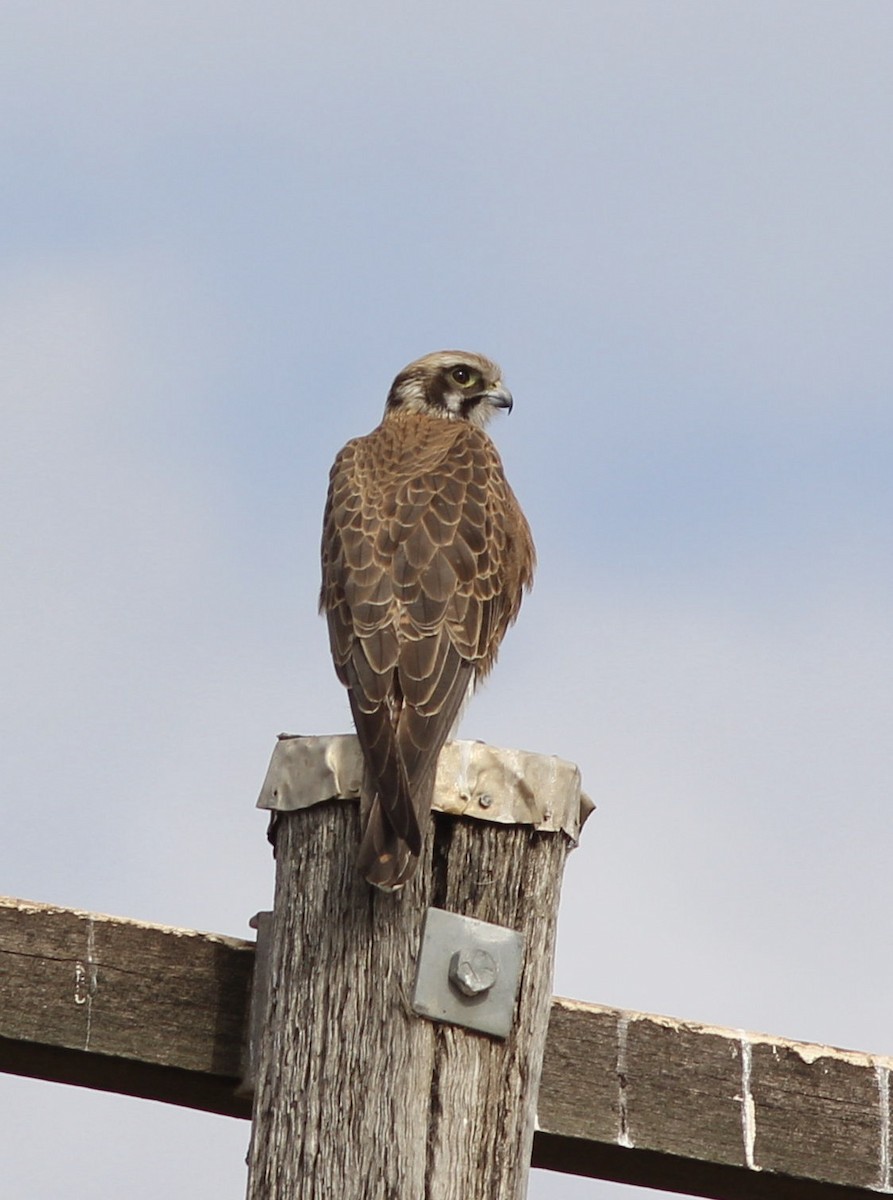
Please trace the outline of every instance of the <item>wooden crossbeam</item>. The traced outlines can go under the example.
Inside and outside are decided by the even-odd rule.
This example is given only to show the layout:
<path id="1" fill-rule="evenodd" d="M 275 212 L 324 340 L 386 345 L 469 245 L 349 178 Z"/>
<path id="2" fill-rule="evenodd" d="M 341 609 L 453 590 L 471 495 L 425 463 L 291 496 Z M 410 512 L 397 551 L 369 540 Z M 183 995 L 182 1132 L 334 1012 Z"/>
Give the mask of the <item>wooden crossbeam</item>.
<path id="1" fill-rule="evenodd" d="M 250 1101 L 235 1096 L 254 956 L 252 942 L 0 897 L 0 1069 L 12 1073 L 159 1100 L 208 1111 L 250 1118 Z"/>
<path id="2" fill-rule="evenodd" d="M 557 999 L 553 1002 L 532 1164 L 554 1170 L 727 1200 L 858 1200 L 892 1192 L 890 1132 L 892 1059 Z M 238 1091 L 254 956 L 254 943 L 0 897 L 0 1070 L 157 1100 L 239 1117 L 250 1118 L 250 1100 Z"/>
<path id="3" fill-rule="evenodd" d="M 726 1200 L 827 1200 L 874 1196 L 892 1191 L 890 1152 L 891 1059 L 668 1018 L 556 999 L 553 1004 L 539 1099 L 539 1123 L 544 1138 L 535 1145 L 534 1164 L 563 1171 Z"/>

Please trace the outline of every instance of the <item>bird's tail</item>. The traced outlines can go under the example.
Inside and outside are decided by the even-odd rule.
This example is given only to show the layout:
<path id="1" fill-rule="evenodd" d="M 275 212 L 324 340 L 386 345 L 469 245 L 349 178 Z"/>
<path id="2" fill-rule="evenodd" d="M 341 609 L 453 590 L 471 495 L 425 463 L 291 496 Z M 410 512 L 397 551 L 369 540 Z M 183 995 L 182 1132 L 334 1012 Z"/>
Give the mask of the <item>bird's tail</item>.
<path id="1" fill-rule="evenodd" d="M 414 872 L 418 860 L 406 842 L 393 831 L 377 798 L 370 811 L 358 853 L 357 865 L 360 872 L 370 884 L 388 892 L 400 890 Z"/>
<path id="2" fill-rule="evenodd" d="M 362 807 L 364 825 L 357 861 L 358 870 L 370 884 L 386 892 L 399 891 L 413 875 L 418 865 L 421 846 L 414 847 L 396 832 L 388 817 L 387 809 L 377 794 L 373 794 L 370 804 L 364 794 Z M 422 831 L 426 828 L 433 795 L 433 776 L 420 787 L 413 790 L 413 807 Z"/>

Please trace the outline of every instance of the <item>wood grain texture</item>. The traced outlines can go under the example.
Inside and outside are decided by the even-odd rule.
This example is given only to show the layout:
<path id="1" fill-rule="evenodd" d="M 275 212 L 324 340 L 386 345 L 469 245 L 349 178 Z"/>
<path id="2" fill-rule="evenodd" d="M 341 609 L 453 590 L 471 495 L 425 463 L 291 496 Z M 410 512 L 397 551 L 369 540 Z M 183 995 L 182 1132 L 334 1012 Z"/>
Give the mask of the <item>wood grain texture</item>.
<path id="1" fill-rule="evenodd" d="M 890 1153 L 890 1059 L 638 1013 L 554 1000 L 539 1103 L 539 1127 L 533 1165 L 726 1200 L 810 1200 L 865 1197 L 893 1192 Z"/>
<path id="2" fill-rule="evenodd" d="M 541 1060 L 548 1019 L 558 886 L 569 842 L 563 835 L 487 826 L 438 815 L 426 839 L 421 866 L 401 898 L 378 894 L 357 876 L 351 853 L 359 828 L 355 804 L 338 802 L 282 816 L 277 833 L 277 885 L 271 948 L 271 996 L 261 1053 L 250 1161 L 250 1200 L 323 1200 L 332 1196 L 353 1200 L 406 1197 L 443 1200 L 485 1196 L 498 1200 L 520 1200 L 526 1190 Z M 423 917 L 429 904 L 523 931 L 527 939 L 515 1028 L 507 1041 L 428 1021 L 412 1013 L 410 1002 Z"/>
<path id="3" fill-rule="evenodd" d="M 881 1168 L 877 1133 L 882 1126 L 879 1083 L 884 1084 L 884 1068 L 867 1071 L 864 1063 L 822 1055 L 814 1057 L 791 1046 L 764 1044 L 752 1048 L 751 1088 L 754 1099 L 755 1121 L 754 1158 L 765 1170 L 776 1171 L 780 1168 L 800 1174 L 813 1173 L 833 1183 L 871 1187 L 880 1183 Z M 788 1123 L 791 1098 L 796 1096 L 800 1119 L 794 1137 Z M 885 1168 L 889 1190 L 889 1160 Z"/>
<path id="4" fill-rule="evenodd" d="M 253 944 L 233 939 L 0 897 L 0 1070 L 158 1099 L 242 1116 L 246 1105 L 231 1094 L 238 1079 L 246 1007 L 253 961 Z"/>
<path id="5" fill-rule="evenodd" d="M 438 1182 L 427 1194 L 434 1200 L 466 1200 L 471 1196 L 524 1197 L 531 1155 L 538 1092 L 551 1003 L 551 987 L 560 885 L 570 841 L 562 834 L 540 834 L 521 827 L 506 828 L 438 817 L 438 850 L 445 858 L 445 896 L 436 898 L 439 907 L 522 931 L 527 939 L 514 1030 L 504 1043 L 449 1026 L 435 1026 L 435 1108 L 432 1114 L 431 1176 Z"/>
<path id="6" fill-rule="evenodd" d="M 539 1094 L 533 1163 L 550 1169 L 726 1200 L 864 1200 L 891 1192 L 891 1059 L 554 998 Z M 0 1070 L 246 1117 L 251 1103 L 236 1093 L 254 947 L 240 940 L 0 898 Z M 318 978 L 328 945 L 336 945 L 345 966 L 350 965 L 348 940 L 336 930 L 347 880 L 335 878 L 323 910 L 304 915 L 305 949 L 277 971 L 276 988 L 295 986 L 324 1005 L 314 1024 L 300 1023 L 301 1055 L 284 1063 L 292 1079 L 291 1101 L 276 1118 L 287 1132 L 309 1123 L 320 1132 L 304 1152 L 309 1172 L 321 1161 L 327 1113 L 375 1131 L 396 1179 L 399 1167 L 392 1129 L 405 1114 L 415 1118 L 409 1087 L 420 1079 L 437 1082 L 428 1092 L 464 1104 L 463 1122 L 482 1099 L 518 1095 L 526 1075 L 518 1050 L 469 1034 L 481 1047 L 472 1076 L 462 1088 L 470 1064 L 456 1031 L 412 1018 L 401 977 L 371 973 L 385 951 L 371 944 L 352 951 L 364 975 L 354 992 L 337 996 Z M 489 869 L 463 869 L 465 822 L 453 821 L 452 844 L 435 877 L 439 899 L 466 897 L 472 914 L 486 920 L 514 915 L 494 893 Z M 417 1116 L 433 1133 L 430 1152 L 414 1147 L 422 1189 L 429 1165 L 474 1156 L 433 1103 Z M 394 939 L 393 908 L 404 902 L 377 896 L 360 920 L 381 939 Z M 340 1106 L 335 1071 L 355 1071 L 370 1112 Z M 344 1021 L 358 1021 L 366 1036 L 338 1057 L 328 1044 Z M 410 1081 L 402 1092 L 381 1108 L 378 1068 L 383 1059 L 386 1072 Z M 487 1155 L 508 1155 L 508 1144 L 476 1124 Z M 384 994 L 388 1001 L 387 1017 L 369 1025 L 368 1005 Z M 301 1091 L 318 1076 L 325 1087 L 318 1097 Z M 532 837 L 524 831 L 493 829 L 492 836 Z M 414 964 L 407 938 L 401 971 Z M 369 1155 L 355 1157 L 356 1165 L 370 1171 Z M 534 1010 L 542 998 L 527 990 Z"/>

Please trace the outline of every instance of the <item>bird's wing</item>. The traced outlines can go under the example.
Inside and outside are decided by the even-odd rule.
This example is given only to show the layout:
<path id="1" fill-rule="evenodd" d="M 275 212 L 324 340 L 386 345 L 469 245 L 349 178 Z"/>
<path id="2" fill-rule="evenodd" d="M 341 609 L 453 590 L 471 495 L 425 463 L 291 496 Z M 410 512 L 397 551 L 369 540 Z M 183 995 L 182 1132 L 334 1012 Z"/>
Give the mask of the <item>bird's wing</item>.
<path id="1" fill-rule="evenodd" d="M 455 722 L 472 681 L 490 669 L 505 630 L 518 612 L 522 588 L 532 576 L 533 550 L 528 527 L 505 480 L 499 456 L 487 435 L 471 426 L 435 419 L 416 425 L 419 442 L 413 454 L 399 453 L 394 444 L 401 434 L 392 422 L 345 447 L 332 470 L 323 539 L 323 587 L 320 606 L 326 610 L 336 671 L 348 688 L 358 734 L 383 814 L 392 831 L 417 855 L 430 803 L 438 755 Z M 372 840 L 387 841 L 386 827 Z"/>
<path id="2" fill-rule="evenodd" d="M 391 829 L 417 854 L 421 847 L 421 833 L 412 800 L 409 782 L 398 744 L 396 724 L 400 706 L 396 678 L 398 649 L 394 587 L 388 552 L 381 550 L 382 515 L 376 489 L 369 489 L 368 439 L 357 439 L 347 444 L 336 459 L 331 472 L 322 539 L 322 583 L 320 607 L 327 615 L 331 651 L 338 676 L 348 689 L 351 708 L 366 767 L 377 794 L 385 804 Z"/>

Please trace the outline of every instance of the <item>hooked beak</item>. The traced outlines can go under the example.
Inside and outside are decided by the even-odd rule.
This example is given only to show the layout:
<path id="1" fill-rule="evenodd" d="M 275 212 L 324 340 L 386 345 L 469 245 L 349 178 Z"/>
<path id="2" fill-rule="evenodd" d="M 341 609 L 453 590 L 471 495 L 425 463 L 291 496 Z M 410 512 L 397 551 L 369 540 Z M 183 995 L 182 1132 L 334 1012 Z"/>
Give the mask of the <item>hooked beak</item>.
<path id="1" fill-rule="evenodd" d="M 513 398 L 511 393 L 504 385 L 500 384 L 499 385 L 485 392 L 483 398 L 491 405 L 495 408 L 504 409 L 510 413 L 513 407 Z"/>

